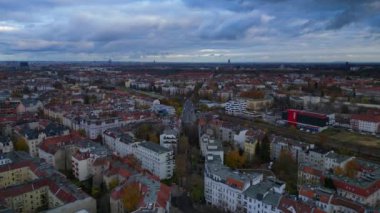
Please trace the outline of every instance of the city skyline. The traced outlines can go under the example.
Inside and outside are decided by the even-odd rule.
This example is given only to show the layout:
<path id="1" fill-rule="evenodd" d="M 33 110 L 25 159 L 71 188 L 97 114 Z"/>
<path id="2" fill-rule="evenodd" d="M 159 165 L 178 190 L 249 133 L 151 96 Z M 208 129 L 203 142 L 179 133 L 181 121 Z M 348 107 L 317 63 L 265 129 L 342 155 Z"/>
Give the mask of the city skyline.
<path id="1" fill-rule="evenodd" d="M 111 58 L 115 61 L 147 61 L 174 62 L 226 62 L 229 58 L 233 62 L 334 62 L 338 61 L 377 62 L 380 54 L 380 2 L 376 0 L 353 1 L 349 0 L 272 0 L 268 1 L 260 0 L 251 1 L 243 0 L 219 1 L 215 0 L 203 1 L 199 0 L 127 1 L 114 0 L 108 1 L 93 1 L 85 0 L 80 2 L 59 0 L 11 1 L 0 1 L 0 61 L 15 60 L 48 61 L 103 61 Z"/>

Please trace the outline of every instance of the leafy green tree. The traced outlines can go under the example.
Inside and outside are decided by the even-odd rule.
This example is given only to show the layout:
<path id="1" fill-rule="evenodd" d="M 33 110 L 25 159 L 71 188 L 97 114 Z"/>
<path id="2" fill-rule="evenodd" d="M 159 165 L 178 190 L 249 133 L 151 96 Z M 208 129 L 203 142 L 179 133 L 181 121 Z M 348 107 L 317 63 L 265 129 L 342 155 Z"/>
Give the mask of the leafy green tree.
<path id="1" fill-rule="evenodd" d="M 187 154 L 189 150 L 190 146 L 189 142 L 189 138 L 186 136 L 184 135 L 180 137 L 178 147 L 178 152 L 183 154 Z"/>
<path id="2" fill-rule="evenodd" d="M 100 196 L 101 189 L 98 187 L 92 187 L 91 191 L 91 195 L 96 198 Z"/>
<path id="3" fill-rule="evenodd" d="M 329 188 L 335 190 L 336 190 L 336 188 L 334 184 L 332 179 L 330 177 L 326 177 L 324 180 L 324 187 Z"/>
<path id="4" fill-rule="evenodd" d="M 177 180 L 178 185 L 180 186 L 184 185 L 183 184 L 184 179 L 186 179 L 187 167 L 187 158 L 185 154 L 182 154 L 178 153 L 175 159 L 175 173 L 178 179 Z"/>
<path id="5" fill-rule="evenodd" d="M 280 155 L 278 159 L 276 161 L 273 166 L 273 170 L 277 177 L 281 180 L 285 181 L 286 183 L 286 187 L 287 191 L 291 194 L 297 194 L 297 186 L 298 170 L 298 166 L 296 162 L 288 151 L 284 150 L 283 150 Z"/>
<path id="6" fill-rule="evenodd" d="M 78 131 L 80 136 L 85 137 L 86 137 L 86 131 L 83 129 L 79 129 Z"/>
<path id="7" fill-rule="evenodd" d="M 268 136 L 269 135 L 265 135 L 259 147 L 260 149 L 259 153 L 260 159 L 264 162 L 269 162 L 270 160 L 270 142 Z"/>
<path id="8" fill-rule="evenodd" d="M 193 174 L 190 179 L 191 179 L 191 185 L 190 196 L 193 202 L 199 202 L 203 199 L 204 195 L 204 191 L 203 178 L 199 175 L 197 175 Z"/>
<path id="9" fill-rule="evenodd" d="M 113 190 L 115 187 L 119 185 L 119 183 L 118 179 L 114 179 L 110 181 L 108 185 L 109 190 Z"/>
<path id="10" fill-rule="evenodd" d="M 146 124 L 143 124 L 141 125 L 136 129 L 135 134 L 136 138 L 148 140 L 146 139 L 150 139 L 148 137 L 149 132 L 151 132 L 151 128 L 150 125 Z"/>

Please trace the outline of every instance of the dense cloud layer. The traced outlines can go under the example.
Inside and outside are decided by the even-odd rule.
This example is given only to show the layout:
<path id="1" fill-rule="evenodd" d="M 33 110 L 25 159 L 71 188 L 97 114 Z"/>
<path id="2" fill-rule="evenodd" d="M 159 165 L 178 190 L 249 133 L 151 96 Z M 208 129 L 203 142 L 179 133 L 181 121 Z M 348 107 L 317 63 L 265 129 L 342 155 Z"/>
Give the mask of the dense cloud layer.
<path id="1" fill-rule="evenodd" d="M 136 60 L 145 61 L 226 61 L 230 58 L 235 61 L 378 61 L 380 53 L 380 0 L 206 0 L 43 0 L 0 0 L 0 60 L 103 60 L 109 58 L 128 61 Z"/>

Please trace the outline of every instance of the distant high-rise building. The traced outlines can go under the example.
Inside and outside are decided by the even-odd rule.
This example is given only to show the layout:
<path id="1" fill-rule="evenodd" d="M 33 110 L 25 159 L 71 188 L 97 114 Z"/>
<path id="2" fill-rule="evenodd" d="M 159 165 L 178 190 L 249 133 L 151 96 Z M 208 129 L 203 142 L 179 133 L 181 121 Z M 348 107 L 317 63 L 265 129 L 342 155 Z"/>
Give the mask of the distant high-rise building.
<path id="1" fill-rule="evenodd" d="M 23 70 L 24 71 L 29 70 L 29 63 L 27 62 L 20 62 L 19 65 L 19 70 Z"/>
<path id="2" fill-rule="evenodd" d="M 346 62 L 345 65 L 345 70 L 349 71 L 350 70 L 350 66 L 349 62 Z"/>

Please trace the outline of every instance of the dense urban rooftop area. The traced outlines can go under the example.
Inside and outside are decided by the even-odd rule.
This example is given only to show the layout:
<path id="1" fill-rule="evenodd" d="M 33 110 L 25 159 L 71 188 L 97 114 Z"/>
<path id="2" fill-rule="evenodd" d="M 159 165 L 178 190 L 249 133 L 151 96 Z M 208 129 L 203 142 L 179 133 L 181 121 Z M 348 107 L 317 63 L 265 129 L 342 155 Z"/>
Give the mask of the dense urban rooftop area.
<path id="1" fill-rule="evenodd" d="M 319 64 L 247 64 L 230 63 L 184 64 L 180 63 L 62 62 L 1 62 L 0 71 L 0 212 L 222 212 L 369 212 L 378 212 L 380 205 L 380 82 L 379 64 L 353 64 L 349 63 Z"/>

